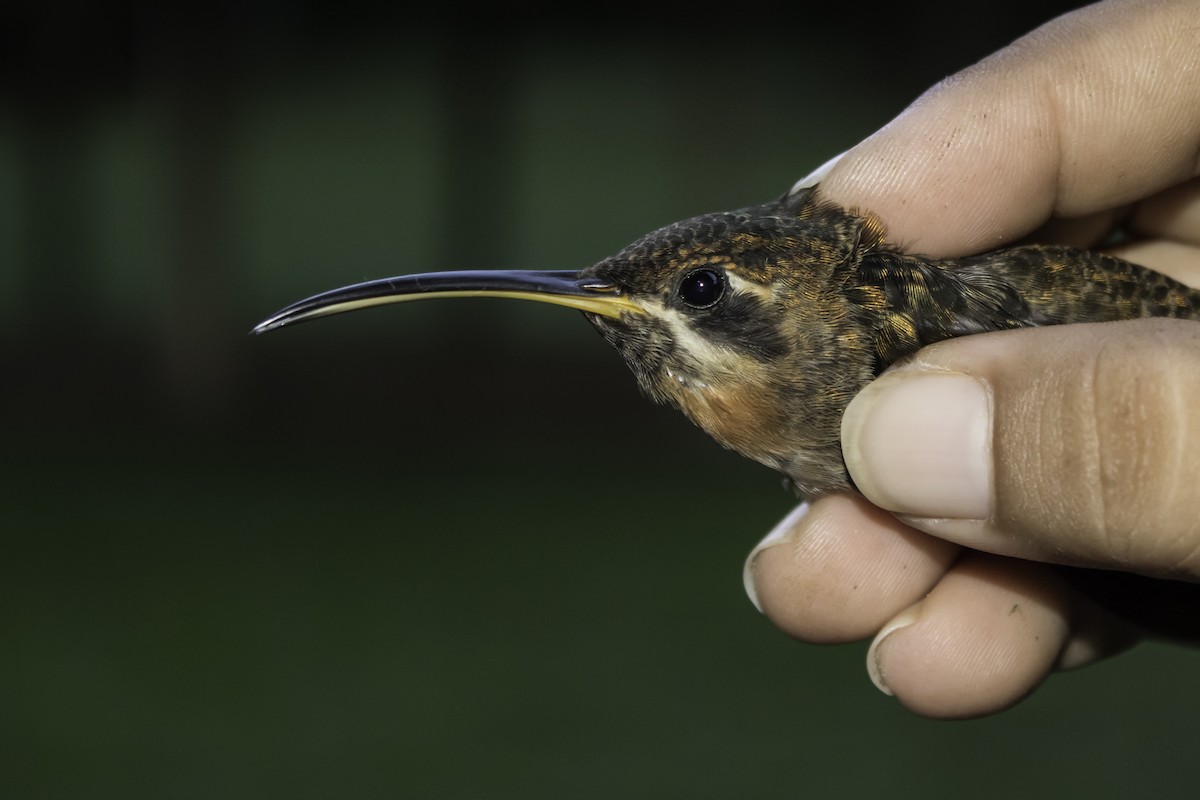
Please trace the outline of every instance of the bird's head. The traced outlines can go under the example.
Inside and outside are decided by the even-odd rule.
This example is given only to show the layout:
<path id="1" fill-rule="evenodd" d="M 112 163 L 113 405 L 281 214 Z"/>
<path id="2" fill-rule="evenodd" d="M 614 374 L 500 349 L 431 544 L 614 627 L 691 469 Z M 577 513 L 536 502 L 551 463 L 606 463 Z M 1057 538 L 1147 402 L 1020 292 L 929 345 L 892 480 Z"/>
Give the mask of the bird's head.
<path id="1" fill-rule="evenodd" d="M 841 269 L 860 247 L 864 221 L 843 212 L 828 213 L 820 206 L 781 201 L 738 211 L 709 214 L 676 223 L 650 233 L 609 258 L 580 271 L 464 271 L 410 275 L 358 284 L 318 295 L 285 308 L 253 329 L 258 333 L 308 319 L 366 307 L 424 298 L 486 296 L 534 300 L 579 309 L 623 356 L 644 392 L 655 400 L 676 406 L 720 443 L 788 475 L 802 492 L 811 493 L 847 486 L 838 439 L 841 410 L 871 376 L 872 362 L 839 283 Z"/>

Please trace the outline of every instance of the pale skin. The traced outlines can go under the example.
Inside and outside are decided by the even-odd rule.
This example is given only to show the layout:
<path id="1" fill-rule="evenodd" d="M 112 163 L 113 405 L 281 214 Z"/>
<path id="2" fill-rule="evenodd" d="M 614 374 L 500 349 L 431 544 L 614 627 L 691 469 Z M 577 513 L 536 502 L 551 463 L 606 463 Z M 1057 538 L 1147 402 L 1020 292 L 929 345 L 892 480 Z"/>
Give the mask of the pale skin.
<path id="1" fill-rule="evenodd" d="M 1080 597 L 1042 562 L 1101 566 L 1200 583 L 1200 429 L 1192 408 L 1200 394 L 1200 323 L 1141 319 L 1133 322 L 1013 331 L 954 340 L 923 350 L 914 361 L 885 375 L 853 401 L 843 423 L 844 455 L 864 496 L 829 496 L 790 516 L 751 554 L 747 585 L 768 619 L 795 638 L 815 643 L 873 639 L 867 668 L 876 685 L 922 716 L 954 718 L 995 713 L 1021 700 L 1057 669 L 1081 666 L 1124 649 L 1143 635 Z M 827 199 L 880 216 L 891 240 L 911 252 L 948 258 L 988 250 L 1025 238 L 1097 247 L 1118 223 L 1132 236 L 1116 253 L 1200 287 L 1200 1 L 1102 2 L 1061 17 L 930 90 L 890 124 L 814 176 Z"/>

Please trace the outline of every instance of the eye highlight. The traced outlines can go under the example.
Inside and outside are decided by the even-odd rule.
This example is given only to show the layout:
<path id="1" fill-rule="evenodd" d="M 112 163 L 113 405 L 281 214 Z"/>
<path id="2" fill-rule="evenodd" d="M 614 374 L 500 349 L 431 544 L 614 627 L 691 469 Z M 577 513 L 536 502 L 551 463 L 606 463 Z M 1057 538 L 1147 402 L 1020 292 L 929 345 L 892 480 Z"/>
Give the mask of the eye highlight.
<path id="1" fill-rule="evenodd" d="M 684 276 L 679 286 L 678 295 L 681 301 L 690 308 L 701 309 L 709 308 L 719 302 L 724 294 L 726 287 L 725 275 L 714 269 L 705 267 L 692 270 Z"/>

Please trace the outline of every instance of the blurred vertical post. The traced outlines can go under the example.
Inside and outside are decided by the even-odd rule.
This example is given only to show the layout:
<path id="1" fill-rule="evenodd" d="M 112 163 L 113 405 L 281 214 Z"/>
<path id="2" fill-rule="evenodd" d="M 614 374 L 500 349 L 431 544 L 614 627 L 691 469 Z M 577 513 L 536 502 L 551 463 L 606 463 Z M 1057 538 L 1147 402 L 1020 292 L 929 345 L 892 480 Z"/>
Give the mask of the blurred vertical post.
<path id="1" fill-rule="evenodd" d="M 516 56 L 521 50 L 514 28 L 498 17 L 503 12 L 484 6 L 469 13 L 483 17 L 465 25 L 438 29 L 440 55 L 437 79 L 442 146 L 441 228 L 439 238 L 440 263 L 447 268 L 482 268 L 506 266 L 505 261 L 512 250 L 515 194 L 515 157 L 517 98 Z M 480 331 L 493 329 L 504 310 L 485 303 L 472 309 L 469 326 L 459 316 L 446 316 L 451 338 L 468 337 L 471 346 L 462 351 L 476 353 L 480 360 L 489 360 L 485 354 L 497 337 L 480 335 Z"/>
<path id="2" fill-rule="evenodd" d="M 169 263 L 164 265 L 163 295 L 160 299 L 160 350 L 170 398 L 183 419 L 201 423 L 221 415 L 231 407 L 238 384 L 240 346 L 244 343 L 245 323 L 236 318 L 237 300 L 235 222 L 230 215 L 233 193 L 231 158 L 236 121 L 235 87 L 239 68 L 244 65 L 239 19 L 231 5 L 219 2 L 197 8 L 164 6 L 147 12 L 151 75 L 162 113 L 161 126 L 166 142 L 166 184 Z"/>
<path id="3" fill-rule="evenodd" d="M 86 14 L 57 14 L 28 9 L 23 19 L 8 20 L 26 35 L 10 42 L 22 52 L 10 53 L 21 169 L 22 245 L 27 255 L 25 325 L 29 345 L 41 356 L 59 357 L 64 349 L 84 348 L 96 319 L 95 303 L 90 303 L 98 278 L 88 261 L 91 247 L 88 181 L 89 106 L 85 103 L 99 81 L 98 69 L 87 69 L 97 52 L 96 37 L 104 37 L 104 28 Z"/>

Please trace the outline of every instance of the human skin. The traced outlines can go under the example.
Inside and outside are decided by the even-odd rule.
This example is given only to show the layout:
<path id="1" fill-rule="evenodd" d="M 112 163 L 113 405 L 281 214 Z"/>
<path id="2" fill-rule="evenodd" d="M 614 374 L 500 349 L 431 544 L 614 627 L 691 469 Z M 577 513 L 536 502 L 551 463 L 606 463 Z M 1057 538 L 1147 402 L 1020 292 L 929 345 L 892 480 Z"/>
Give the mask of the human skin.
<path id="1" fill-rule="evenodd" d="M 873 637 L 867 668 L 876 685 L 919 714 L 934 717 L 973 717 L 1006 709 L 1032 691 L 1054 670 L 1080 666 L 1125 648 L 1143 635 L 1076 594 L 1047 562 L 1111 568 L 1200 582 L 1200 532 L 1194 486 L 1200 483 L 1200 424 L 1191 419 L 1190 398 L 1200 396 L 1200 325 L 1186 321 L 1141 321 L 1009 331 L 944 341 L 880 378 L 851 403 L 843 421 L 844 456 L 861 495 L 828 496 L 790 515 L 753 551 L 747 563 L 747 591 L 774 624 L 804 642 L 841 642 Z M 1130 237 L 1115 253 L 1200 287 L 1200 11 L 1196 0 L 1156 2 L 1102 2 L 1058 18 L 983 61 L 933 87 L 890 124 L 804 181 L 836 204 L 877 214 L 892 240 L 907 251 L 944 258 L 990 250 L 1021 239 L 1098 247 L 1118 225 Z"/>

